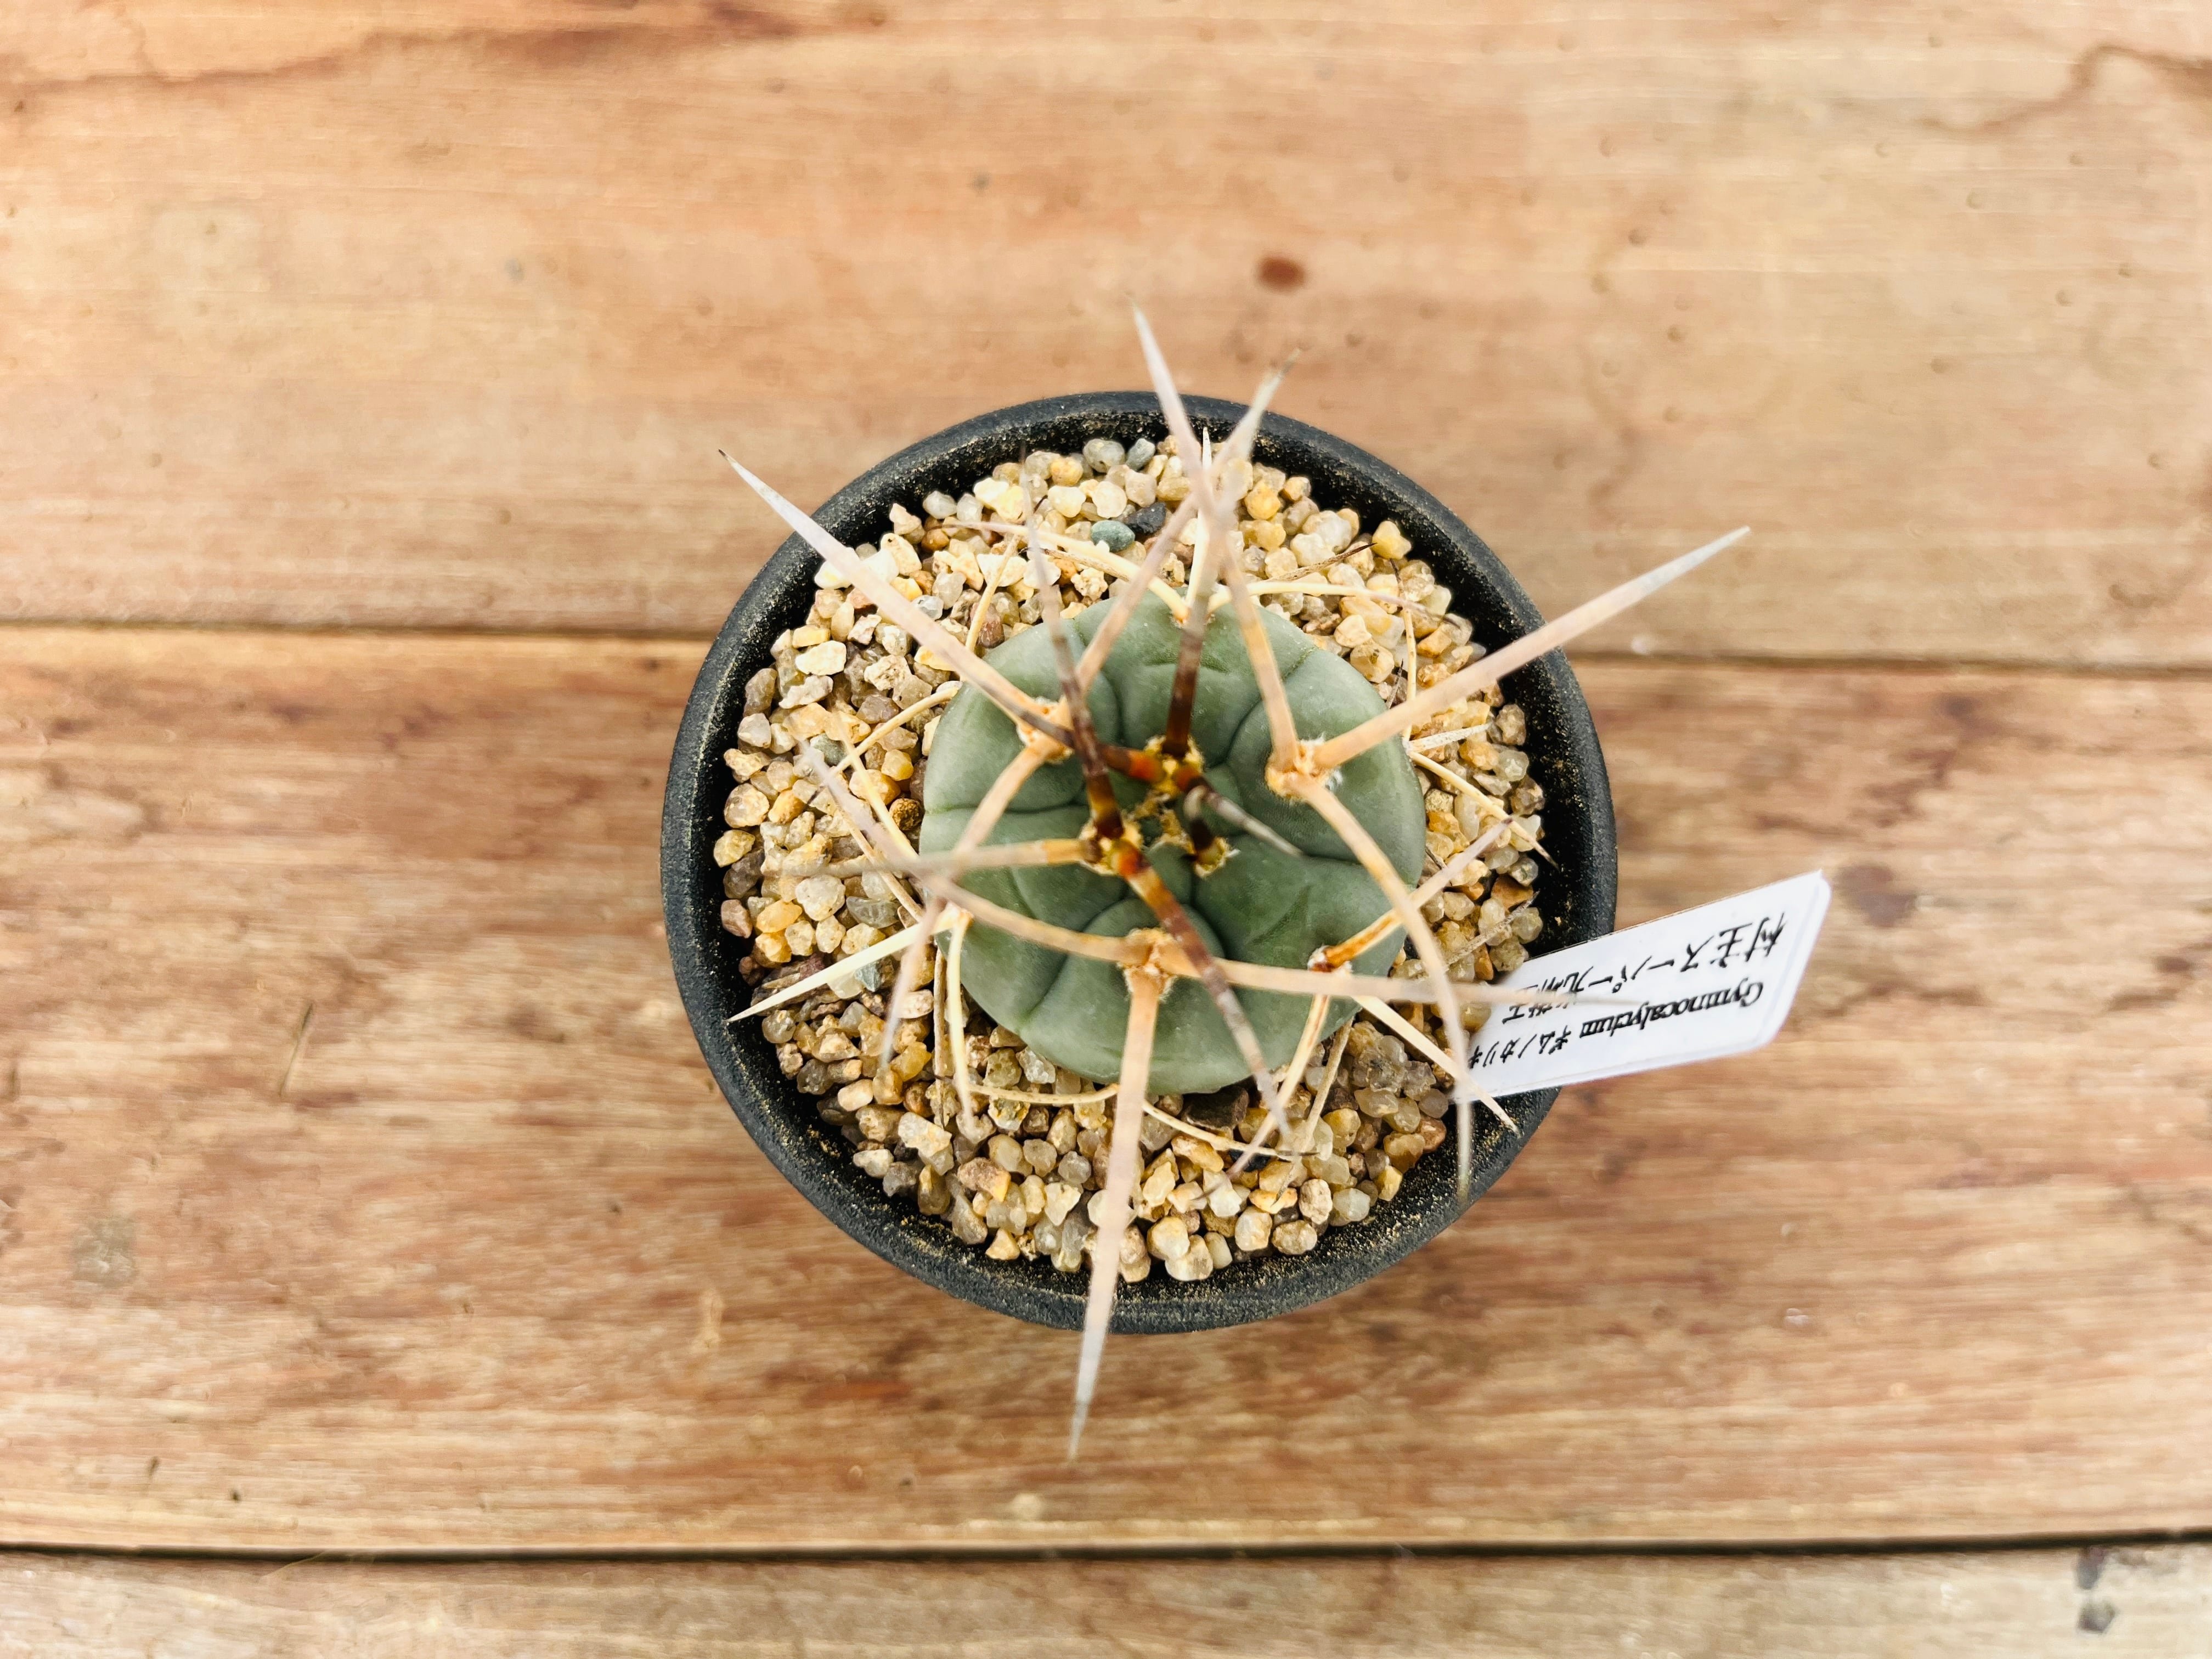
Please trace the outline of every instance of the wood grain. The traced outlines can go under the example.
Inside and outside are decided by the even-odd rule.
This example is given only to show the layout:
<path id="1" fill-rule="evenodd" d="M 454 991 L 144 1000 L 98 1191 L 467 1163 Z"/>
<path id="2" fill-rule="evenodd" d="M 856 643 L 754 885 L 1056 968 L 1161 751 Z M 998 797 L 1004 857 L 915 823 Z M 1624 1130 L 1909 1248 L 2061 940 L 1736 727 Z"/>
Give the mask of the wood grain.
<path id="1" fill-rule="evenodd" d="M 1 617 L 708 631 L 775 537 L 713 458 L 727 444 L 800 499 L 816 499 L 897 447 L 982 408 L 1140 379 L 1123 296 L 1145 297 L 1190 386 L 1240 396 L 1273 355 L 1306 349 L 1279 404 L 1407 466 L 1495 541 L 1549 611 L 1741 521 L 1759 532 L 1729 567 L 1614 627 L 1612 647 L 1738 657 L 1917 657 L 2133 666 L 2212 664 L 2212 255 L 2203 181 L 2212 169 L 2212 49 L 2200 8 L 2169 3 L 1796 8 L 1705 0 L 1659 9 L 1523 3 L 1444 9 L 1414 0 L 1294 10 L 1265 0 L 1046 5 L 1023 26 L 940 0 L 592 1 L 24 2 L 0 15 Z"/>
<path id="2" fill-rule="evenodd" d="M 1615 770 L 1628 922 L 1820 864 L 1840 895 L 1788 1033 L 1761 1055 L 1576 1091 L 1469 1221 L 1358 1293 L 1258 1328 L 1112 1346 L 1083 1464 L 1060 1462 L 1075 1344 L 945 1299 L 849 1243 L 773 1176 L 714 1092 L 675 1000 L 659 934 L 653 843 L 662 768 L 698 647 L 659 642 L 12 629 L 0 670 L 0 1537 L 21 1542 L 276 1548 L 888 1548 L 2008 1536 L 2207 1526 L 2203 1449 L 2212 1442 L 2212 1021 L 2211 685 L 2200 679 L 1591 663 L 1584 674 Z"/>
<path id="3" fill-rule="evenodd" d="M 2102 1659 L 2167 1659 L 2199 1651 L 2212 1621 L 2212 1553 L 2199 1545 L 2139 1549 L 1710 1559 L 1632 1557 L 1166 1561 L 440 1565 L 292 1565 L 0 1555 L 0 1655 L 33 1659 L 598 1659 L 626 1654 L 691 1659 L 1081 1659 L 1104 1650 L 1137 1659 L 1217 1655 L 1256 1659 L 1324 1653 L 1346 1659 L 1393 1659 L 1477 1652 L 1499 1659 L 1656 1659 L 1664 1654 L 1722 1659 L 2031 1659 L 2093 1650 Z"/>

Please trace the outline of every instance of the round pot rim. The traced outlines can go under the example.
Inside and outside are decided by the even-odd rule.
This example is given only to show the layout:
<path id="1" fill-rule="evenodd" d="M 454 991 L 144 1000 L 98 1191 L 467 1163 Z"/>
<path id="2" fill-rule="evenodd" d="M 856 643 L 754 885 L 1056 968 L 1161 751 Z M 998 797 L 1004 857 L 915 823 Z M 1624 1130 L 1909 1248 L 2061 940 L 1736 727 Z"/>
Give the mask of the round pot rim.
<path id="1" fill-rule="evenodd" d="M 1060 1274 L 1043 1261 L 994 1261 L 851 1164 L 848 1147 L 780 1073 L 755 1026 L 729 1024 L 751 994 L 735 970 L 740 943 L 720 927 L 720 878 L 709 856 L 730 782 L 720 753 L 734 738 L 746 678 L 766 663 L 773 641 L 810 604 L 817 556 L 794 535 L 786 538 L 740 596 L 702 662 L 678 732 L 664 802 L 661 876 L 668 945 L 679 992 L 705 1060 L 736 1115 L 781 1174 L 838 1228 L 886 1261 L 950 1295 L 1034 1323 L 1079 1328 L 1087 1273 Z M 1453 1191 L 1452 1159 L 1443 1149 L 1414 1164 L 1398 1196 L 1356 1226 L 1331 1229 L 1309 1255 L 1260 1257 L 1190 1285 L 1158 1274 L 1121 1288 L 1112 1327 L 1118 1334 L 1193 1332 L 1273 1317 L 1340 1293 L 1389 1267 L 1458 1219 L 1518 1155 L 1549 1110 L 1556 1089 L 1507 1099 L 1520 1133 L 1479 1128 L 1474 1182 L 1463 1200 Z M 1531 768 L 1546 787 L 1547 844 L 1563 855 L 1538 890 L 1547 927 L 1534 955 L 1610 932 L 1617 893 L 1614 828 L 1603 757 L 1586 702 L 1562 653 L 1553 652 L 1507 677 L 1508 694 L 1528 713 Z M 1431 493 L 1382 459 L 1317 428 L 1270 412 L 1259 428 L 1255 458 L 1314 477 L 1316 499 L 1395 518 L 1491 647 L 1540 627 L 1543 618 L 1488 545 Z M 1070 438 L 1164 428 L 1157 399 L 1147 392 L 1069 394 L 1000 409 L 965 420 L 895 453 L 838 490 L 813 516 L 848 544 L 881 534 L 893 500 L 909 506 L 933 488 L 960 489 L 990 465 L 1044 445 L 1068 449 Z M 1245 410 L 1238 402 L 1187 398 L 1193 424 L 1220 438 Z"/>

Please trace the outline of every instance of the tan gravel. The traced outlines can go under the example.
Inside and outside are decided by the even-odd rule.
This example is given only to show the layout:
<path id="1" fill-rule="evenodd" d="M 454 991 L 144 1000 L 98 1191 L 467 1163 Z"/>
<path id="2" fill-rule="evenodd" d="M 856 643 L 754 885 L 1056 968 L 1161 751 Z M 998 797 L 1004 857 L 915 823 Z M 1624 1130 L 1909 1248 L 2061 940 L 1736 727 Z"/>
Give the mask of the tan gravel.
<path id="1" fill-rule="evenodd" d="M 861 799 L 911 842 L 937 720 L 958 685 L 949 671 L 825 568 L 808 622 L 776 640 L 770 663 L 748 682 L 723 835 L 713 850 L 724 878 L 723 926 L 751 945 L 741 966 L 759 1001 L 843 961 L 854 966 L 759 1018 L 783 1072 L 852 1147 L 854 1164 L 995 1259 L 1042 1256 L 1070 1273 L 1085 1268 L 1106 1160 L 1111 1084 L 1057 1069 L 968 1001 L 964 1011 L 976 1111 L 963 1110 L 955 1087 L 941 963 L 898 1014 L 892 1066 L 880 1077 L 866 1073 L 882 1035 L 897 952 L 854 963 L 911 922 L 912 892 L 894 877 L 819 873 L 866 849 L 796 760 L 800 744 L 814 744 Z M 1290 1095 L 1293 1157 L 1267 1157 L 1233 1176 L 1234 1149 L 1264 1121 L 1249 1089 L 1194 1103 L 1164 1096 L 1143 1126 L 1144 1164 L 1121 1269 L 1127 1280 L 1161 1269 L 1187 1282 L 1267 1253 L 1304 1255 L 1329 1228 L 1362 1224 L 1396 1195 L 1407 1170 L 1443 1143 L 1447 1080 L 1399 1037 L 1364 1014 L 1314 1056 Z M 1018 526 L 1042 503 L 1067 611 L 1104 599 L 1164 510 L 1189 492 L 1172 440 L 1129 448 L 1100 438 L 1075 457 L 1038 453 L 1002 464 L 964 493 L 892 507 L 887 532 L 860 552 L 955 633 L 983 651 L 1041 619 L 1019 544 L 988 527 Z M 1255 465 L 1234 479 L 1244 562 L 1263 601 L 1357 669 L 1393 704 L 1474 659 L 1473 629 L 1395 522 L 1364 532 L 1356 514 L 1316 505 L 1308 480 Z M 1493 692 L 1448 710 L 1408 735 L 1426 799 L 1430 873 L 1500 820 L 1511 820 L 1500 841 L 1424 911 L 1457 979 L 1484 981 L 1518 966 L 1544 926 L 1536 898 L 1544 795 L 1529 775 L 1523 714 Z M 1436 1033 L 1432 1011 L 1405 1010 L 1419 1029 Z M 1188 573 L 1171 556 L 1163 579 L 1179 586 Z"/>

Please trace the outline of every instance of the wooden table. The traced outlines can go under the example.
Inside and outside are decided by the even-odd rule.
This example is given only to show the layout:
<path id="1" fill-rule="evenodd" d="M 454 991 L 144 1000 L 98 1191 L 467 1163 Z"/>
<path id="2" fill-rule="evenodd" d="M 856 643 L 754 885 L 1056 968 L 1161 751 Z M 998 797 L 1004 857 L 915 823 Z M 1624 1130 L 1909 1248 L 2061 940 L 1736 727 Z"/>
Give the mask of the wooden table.
<path id="1" fill-rule="evenodd" d="M 0 25 L 0 1655 L 1418 1653 L 2203 1654 L 2211 1638 L 2212 1490 L 2212 13 L 2187 3 L 1622 7 L 1161 1 L 996 12 L 925 2 L 26 0 Z M 1075 1341 L 946 1301 L 852 1245 L 781 1183 L 716 1097 L 672 992 L 658 917 L 654 835 L 665 757 L 697 658 L 777 532 L 714 458 L 724 444 L 805 501 L 959 416 L 1048 392 L 1138 383 L 1132 291 L 1194 389 L 1240 396 L 1280 350 L 1305 348 L 1279 404 L 1406 466 L 1491 538 L 1548 611 L 1745 520 L 1752 540 L 1577 653 L 1615 774 L 1627 923 L 1818 866 L 1839 897 L 1784 1039 L 1758 1056 L 1577 1090 L 1470 1219 L 1360 1292 L 1261 1328 L 1112 1346 L 1084 1462 L 1060 1461 Z"/>

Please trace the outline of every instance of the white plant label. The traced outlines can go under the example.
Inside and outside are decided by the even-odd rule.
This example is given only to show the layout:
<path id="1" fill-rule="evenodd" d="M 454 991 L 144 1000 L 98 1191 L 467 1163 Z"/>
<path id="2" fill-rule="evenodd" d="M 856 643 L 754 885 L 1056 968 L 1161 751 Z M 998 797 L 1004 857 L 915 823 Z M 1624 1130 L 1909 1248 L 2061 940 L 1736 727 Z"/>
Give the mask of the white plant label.
<path id="1" fill-rule="evenodd" d="M 1530 960 L 1497 983 L 1511 988 L 1563 991 L 1591 1000 L 1561 1007 L 1498 1007 L 1474 1042 L 1477 1080 L 1492 1096 L 1502 1097 L 1727 1056 L 1759 1048 L 1777 1036 L 1787 1015 L 1829 903 L 1830 886 L 1817 871 Z"/>

